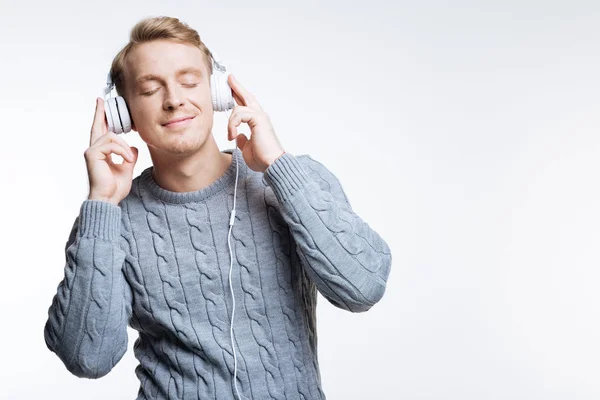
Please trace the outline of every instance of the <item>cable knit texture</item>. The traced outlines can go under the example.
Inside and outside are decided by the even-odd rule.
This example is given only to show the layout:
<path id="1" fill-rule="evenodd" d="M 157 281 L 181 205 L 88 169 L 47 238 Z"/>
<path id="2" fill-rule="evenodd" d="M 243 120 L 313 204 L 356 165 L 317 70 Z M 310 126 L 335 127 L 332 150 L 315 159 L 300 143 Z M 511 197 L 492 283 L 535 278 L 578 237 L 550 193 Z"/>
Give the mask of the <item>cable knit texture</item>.
<path id="1" fill-rule="evenodd" d="M 102 201 L 84 200 L 65 247 L 66 261 L 63 278 L 52 301 L 44 331 L 46 344 L 75 376 L 95 379 L 107 375 L 127 351 L 128 325 L 140 333 L 133 348 L 140 365 L 134 370 L 141 384 L 136 399 L 235 399 L 234 360 L 230 336 L 230 323 L 233 305 L 229 285 L 230 252 L 228 246 L 229 219 L 233 204 L 237 162 L 239 167 L 235 222 L 230 240 L 233 254 L 232 283 L 235 295 L 234 335 L 238 361 L 237 386 L 243 397 L 249 399 L 305 400 L 324 399 L 317 356 L 316 313 L 317 291 L 337 307 L 353 312 L 364 312 L 380 300 L 384 293 L 391 264 L 391 253 L 385 241 L 354 213 L 338 180 L 327 168 L 307 155 L 282 154 L 263 174 L 247 168 L 239 149 L 224 151 L 234 155 L 231 164 L 223 175 L 207 187 L 195 192 L 171 192 L 157 185 L 150 166 L 134 179 L 130 193 L 118 206 Z"/>

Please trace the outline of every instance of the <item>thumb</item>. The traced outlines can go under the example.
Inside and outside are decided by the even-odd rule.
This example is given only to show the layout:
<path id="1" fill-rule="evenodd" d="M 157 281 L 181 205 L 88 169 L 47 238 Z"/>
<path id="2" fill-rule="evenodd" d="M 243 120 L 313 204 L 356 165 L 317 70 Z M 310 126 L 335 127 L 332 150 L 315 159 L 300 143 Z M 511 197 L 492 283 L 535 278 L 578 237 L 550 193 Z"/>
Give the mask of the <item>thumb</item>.
<path id="1" fill-rule="evenodd" d="M 236 137 L 236 141 L 237 147 L 241 150 L 243 150 L 246 143 L 247 143 L 248 139 L 246 135 L 242 133 L 241 133 Z"/>
<path id="2" fill-rule="evenodd" d="M 139 151 L 137 147 L 131 146 L 130 149 L 132 150 L 134 157 L 134 164 L 137 161 L 139 153 Z"/>
<path id="3" fill-rule="evenodd" d="M 134 146 L 130 146 L 130 148 L 132 152 L 134 157 L 132 162 L 125 162 L 121 165 L 125 165 L 129 168 L 133 169 L 138 159 L 139 154 L 139 150 L 135 147 Z"/>

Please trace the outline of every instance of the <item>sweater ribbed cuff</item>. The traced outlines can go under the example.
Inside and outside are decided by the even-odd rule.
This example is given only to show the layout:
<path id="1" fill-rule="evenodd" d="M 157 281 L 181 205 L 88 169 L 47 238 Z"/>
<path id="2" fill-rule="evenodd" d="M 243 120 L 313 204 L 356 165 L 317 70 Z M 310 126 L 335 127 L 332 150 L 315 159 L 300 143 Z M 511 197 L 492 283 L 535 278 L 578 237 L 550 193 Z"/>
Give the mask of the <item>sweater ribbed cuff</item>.
<path id="1" fill-rule="evenodd" d="M 85 200 L 82 205 L 80 211 L 78 230 L 80 237 L 93 238 L 98 238 L 106 240 L 113 240 L 119 237 L 121 225 L 121 208 L 109 202 L 96 200 Z"/>
<path id="2" fill-rule="evenodd" d="M 305 186 L 309 180 L 308 175 L 296 157 L 291 154 L 286 152 L 273 162 L 264 172 L 264 178 L 268 185 L 272 187 L 278 198 L 283 199 L 292 195 L 301 188 Z"/>

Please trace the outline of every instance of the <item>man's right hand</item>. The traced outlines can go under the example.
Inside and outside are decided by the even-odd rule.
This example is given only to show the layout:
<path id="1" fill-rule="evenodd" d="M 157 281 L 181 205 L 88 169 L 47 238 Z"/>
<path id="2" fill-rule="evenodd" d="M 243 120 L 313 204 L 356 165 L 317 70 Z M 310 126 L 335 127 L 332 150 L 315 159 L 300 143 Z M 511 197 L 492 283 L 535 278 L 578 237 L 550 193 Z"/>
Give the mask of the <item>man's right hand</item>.
<path id="1" fill-rule="evenodd" d="M 130 147 L 124 140 L 108 130 L 104 107 L 104 100 L 96 97 L 96 109 L 90 136 L 90 147 L 85 150 L 84 155 L 88 172 L 90 191 L 87 200 L 99 200 L 111 202 L 116 205 L 129 194 L 132 183 L 133 170 L 138 157 L 138 148 Z M 114 153 L 124 158 L 122 164 L 114 164 L 110 156 Z"/>

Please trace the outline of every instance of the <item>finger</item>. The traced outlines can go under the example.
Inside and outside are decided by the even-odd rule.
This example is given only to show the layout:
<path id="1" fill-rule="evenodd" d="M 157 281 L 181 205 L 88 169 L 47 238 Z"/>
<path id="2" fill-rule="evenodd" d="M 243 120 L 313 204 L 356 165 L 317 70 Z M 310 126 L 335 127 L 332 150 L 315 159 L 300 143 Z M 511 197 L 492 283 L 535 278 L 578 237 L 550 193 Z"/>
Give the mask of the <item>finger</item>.
<path id="1" fill-rule="evenodd" d="M 246 123 L 252 128 L 258 125 L 260 121 L 269 120 L 269 117 L 262 111 L 257 110 L 250 107 L 244 106 L 235 106 L 231 115 L 229 121 L 233 126 L 233 122 L 237 123 L 237 127 L 241 122 Z M 232 136 L 230 140 L 234 138 Z"/>
<path id="2" fill-rule="evenodd" d="M 237 137 L 238 133 L 237 128 L 242 122 L 250 124 L 254 117 L 256 113 L 245 111 L 237 111 L 232 114 L 228 124 L 228 139 L 233 140 Z"/>
<path id="3" fill-rule="evenodd" d="M 122 163 L 118 164 L 114 164 L 113 166 L 121 171 L 126 171 L 132 169 L 135 165 L 138 159 L 139 153 L 138 149 L 134 147 L 131 147 L 133 154 L 134 154 L 133 161 L 129 161 L 125 159 Z"/>
<path id="4" fill-rule="evenodd" d="M 236 127 L 239 126 L 238 119 L 239 121 L 239 107 L 241 106 L 238 106 L 234 107 L 231 114 L 230 114 L 227 126 L 228 134 L 228 140 L 233 140 L 237 135 L 237 131 Z"/>
<path id="5" fill-rule="evenodd" d="M 133 163 L 134 165 L 137 161 L 139 156 L 139 150 L 135 147 L 130 147 L 130 151 L 132 152 L 133 156 Z"/>
<path id="6" fill-rule="evenodd" d="M 110 154 L 115 154 L 121 156 L 125 161 L 130 162 L 134 162 L 134 156 L 130 155 L 128 151 L 123 148 L 119 143 L 111 142 L 100 145 L 96 147 L 90 147 L 88 155 L 89 159 L 110 159 Z"/>
<path id="7" fill-rule="evenodd" d="M 241 150 L 243 150 L 244 147 L 248 141 L 248 139 L 246 135 L 242 133 L 236 137 L 236 141 L 237 147 Z"/>
<path id="8" fill-rule="evenodd" d="M 243 99 L 236 93 L 234 92 L 232 92 L 233 97 L 237 104 L 239 104 L 241 106 L 246 106 Z"/>
<path id="9" fill-rule="evenodd" d="M 246 106 L 238 105 L 239 106 L 235 106 L 232 110 L 232 115 L 241 112 L 255 112 L 255 110 L 251 108 Z"/>
<path id="10" fill-rule="evenodd" d="M 243 87 L 235 77 L 231 73 L 228 77 L 228 82 L 232 90 L 233 95 L 238 97 L 239 101 L 237 102 L 242 105 L 251 107 L 258 110 L 262 110 L 262 109 L 253 94 Z"/>
<path id="11" fill-rule="evenodd" d="M 101 136 L 97 141 L 97 142 L 92 145 L 92 147 L 99 145 L 105 144 L 106 143 L 113 142 L 117 143 L 123 147 L 124 149 L 130 153 L 131 157 L 135 157 L 134 156 L 133 152 L 127 142 L 122 138 L 111 132 Z"/>
<path id="12" fill-rule="evenodd" d="M 108 132 L 108 125 L 106 119 L 104 105 L 104 100 L 98 97 L 96 100 L 96 106 L 94 118 L 90 133 L 90 147 L 100 137 Z"/>
<path id="13" fill-rule="evenodd" d="M 238 133 L 237 130 L 237 126 L 239 126 L 240 122 L 238 122 L 239 117 L 238 119 L 237 115 L 232 114 L 230 118 L 227 126 L 228 134 L 228 140 L 232 140 L 235 139 Z"/>

